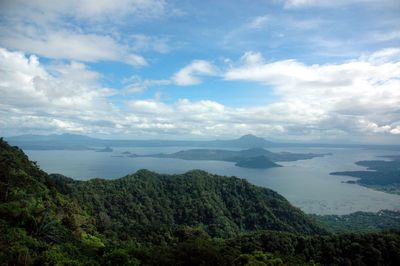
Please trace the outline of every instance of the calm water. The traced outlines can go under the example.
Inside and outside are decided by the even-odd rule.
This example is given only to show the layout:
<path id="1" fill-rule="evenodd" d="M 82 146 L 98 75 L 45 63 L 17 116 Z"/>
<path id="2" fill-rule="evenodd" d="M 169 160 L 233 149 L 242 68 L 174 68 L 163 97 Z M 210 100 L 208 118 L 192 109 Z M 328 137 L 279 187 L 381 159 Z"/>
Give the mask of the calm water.
<path id="1" fill-rule="evenodd" d="M 358 185 L 342 183 L 340 181 L 355 180 L 350 177 L 330 176 L 329 173 L 334 171 L 366 169 L 354 164 L 355 161 L 374 159 L 379 155 L 397 154 L 395 152 L 374 150 L 355 149 L 297 148 L 269 149 L 273 151 L 308 152 L 319 153 L 332 153 L 332 155 L 309 160 L 281 163 L 285 167 L 266 169 L 249 169 L 236 167 L 233 163 L 214 161 L 191 161 L 176 159 L 154 158 L 143 158 L 111 157 L 119 155 L 124 151 L 128 151 L 139 154 L 168 153 L 190 148 L 174 147 L 162 147 L 160 148 L 120 148 L 111 153 L 105 153 L 90 151 L 38 151 L 30 150 L 26 151 L 32 160 L 37 161 L 41 168 L 50 173 L 60 173 L 73 178 L 85 180 L 96 177 L 111 178 L 118 178 L 143 168 L 162 173 L 182 173 L 194 169 L 201 169 L 212 173 L 245 178 L 253 184 L 270 188 L 278 192 L 288 199 L 291 203 L 308 213 L 329 214 L 343 214 L 358 211 L 376 211 L 382 209 L 400 210 L 400 196 L 394 195 L 372 190 Z"/>

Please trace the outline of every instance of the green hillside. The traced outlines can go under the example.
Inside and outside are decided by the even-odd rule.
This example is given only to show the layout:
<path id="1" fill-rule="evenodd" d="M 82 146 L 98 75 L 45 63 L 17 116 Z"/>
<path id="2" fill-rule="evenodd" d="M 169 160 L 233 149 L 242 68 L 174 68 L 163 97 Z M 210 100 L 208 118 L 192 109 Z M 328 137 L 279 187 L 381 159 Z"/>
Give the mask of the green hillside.
<path id="1" fill-rule="evenodd" d="M 234 177 L 223 177 L 211 174 L 198 170 L 194 170 L 181 175 L 162 175 L 145 170 L 140 170 L 134 174 L 115 180 L 94 179 L 89 181 L 74 181 L 57 176 L 57 183 L 61 183 L 64 187 L 59 188 L 78 201 L 96 219 L 96 223 L 107 235 L 111 227 L 112 233 L 118 232 L 119 237 L 126 235 L 145 241 L 149 238 L 158 237 L 178 225 L 186 225 L 202 229 L 212 236 L 219 237 L 229 237 L 237 235 L 239 232 L 259 230 L 273 230 L 311 234 L 323 232 L 318 226 L 300 210 L 294 207 L 284 198 L 275 192 L 266 188 L 256 187 L 245 180 Z"/>
<path id="2" fill-rule="evenodd" d="M 62 250 L 69 249 L 73 252 L 84 251 L 76 254 L 74 259 L 87 261 L 86 251 L 95 248 L 104 246 L 89 215 L 83 211 L 78 202 L 67 197 L 58 192 L 47 174 L 39 169 L 34 162 L 29 161 L 28 157 L 18 147 L 11 147 L 0 138 L 0 250 L 0 265 L 30 265 L 34 264 L 41 265 L 46 261 L 51 265 L 56 261 L 63 260 Z"/>
<path id="3" fill-rule="evenodd" d="M 268 189 L 254 186 L 242 179 L 212 175 L 198 170 L 181 175 L 162 175 L 144 170 L 116 180 L 95 179 L 88 181 L 77 181 L 58 175 L 49 176 L 38 168 L 21 150 L 0 139 L 0 265 L 314 265 L 318 263 L 325 265 L 400 265 L 400 233 L 396 231 L 367 234 L 328 235 L 306 215 L 288 203 L 282 196 Z"/>

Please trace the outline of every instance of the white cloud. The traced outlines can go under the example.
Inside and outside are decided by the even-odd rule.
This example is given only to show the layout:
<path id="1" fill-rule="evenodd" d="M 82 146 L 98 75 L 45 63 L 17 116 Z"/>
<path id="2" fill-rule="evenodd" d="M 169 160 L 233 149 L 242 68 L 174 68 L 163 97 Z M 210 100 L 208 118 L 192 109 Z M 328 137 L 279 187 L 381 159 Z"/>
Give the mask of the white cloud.
<path id="1" fill-rule="evenodd" d="M 371 54 L 362 56 L 361 59 L 364 60 L 368 61 L 375 64 L 380 64 L 392 61 L 400 61 L 400 48 L 387 48 L 380 50 Z"/>
<path id="2" fill-rule="evenodd" d="M 260 16 L 256 17 L 250 21 L 251 22 L 247 24 L 247 27 L 251 29 L 259 29 L 265 26 L 271 19 L 271 17 L 267 15 L 263 15 L 265 16 Z"/>
<path id="3" fill-rule="evenodd" d="M 98 81 L 100 77 L 99 73 L 89 70 L 85 64 L 78 62 L 73 61 L 67 64 L 61 63 L 56 63 L 48 65 L 46 68 L 49 73 L 58 78 L 63 78 L 61 79 L 72 81 L 81 84 L 91 84 L 94 86 L 98 85 Z"/>
<path id="4" fill-rule="evenodd" d="M 382 136 L 393 141 L 400 135 L 400 62 L 393 60 L 397 53 L 381 51 L 362 58 L 340 64 L 308 65 L 295 60 L 288 60 L 269 62 L 256 52 L 246 52 L 238 62 L 225 71 L 225 79 L 263 83 L 279 97 L 274 103 L 250 107 L 231 107 L 212 100 L 197 100 L 182 99 L 167 103 L 159 99 L 133 99 L 118 107 L 111 104 L 111 98 L 116 92 L 98 85 L 99 75 L 82 63 L 58 64 L 43 66 L 35 56 L 27 56 L 21 53 L 0 49 L 0 74 L 2 78 L 0 82 L 0 133 L 9 132 L 75 132 L 103 134 L 113 134 L 148 137 L 163 134 L 170 134 L 176 137 L 193 135 L 230 137 L 250 133 L 268 137 L 307 140 L 324 139 L 356 140 Z M 153 82 L 134 76 L 126 80 L 126 84 L 142 83 Z"/>
<path id="5" fill-rule="evenodd" d="M 40 122 L 47 121 L 49 125 L 62 127 L 68 125 L 76 124 L 79 122 L 73 120 L 95 120 L 103 117 L 108 117 L 110 111 L 114 108 L 106 101 L 106 97 L 116 93 L 110 89 L 98 87 L 96 78 L 99 76 L 94 72 L 89 70 L 83 64 L 77 63 L 72 63 L 68 65 L 54 65 L 50 66 L 52 74 L 41 65 L 36 56 L 31 55 L 28 59 L 24 54 L 16 52 L 11 52 L 1 48 L 0 51 L 0 68 L 2 79 L 0 83 L 0 92 L 2 96 L 0 100 L 0 108 L 2 112 L 8 114 L 1 118 L 11 124 L 8 127 L 16 126 L 19 122 L 24 122 L 28 117 L 31 125 L 35 120 Z M 20 127 L 24 127 L 27 124 L 21 124 Z"/>
<path id="6" fill-rule="evenodd" d="M 398 126 L 397 126 L 394 128 L 390 130 L 390 133 L 398 135 L 400 135 L 400 125 Z"/>
<path id="7" fill-rule="evenodd" d="M 75 1 L 74 6 L 76 7 L 77 15 L 86 18 L 91 19 L 96 18 L 100 18 L 105 16 L 114 18 L 124 16 L 128 14 L 134 14 L 140 16 L 146 16 L 150 17 L 158 15 L 163 14 L 166 4 L 164 0 L 126 0 L 118 1 L 118 4 L 111 0 L 86 0 L 84 1 Z"/>
<path id="8" fill-rule="evenodd" d="M 172 108 L 161 102 L 156 100 L 150 100 L 152 99 L 148 100 L 133 100 L 128 102 L 128 105 L 131 111 L 134 111 L 135 113 L 162 114 L 167 114 L 171 113 L 172 109 Z"/>
<path id="9" fill-rule="evenodd" d="M 15 30 L 12 34 L 13 29 L 4 29 L 0 31 L 3 36 L 0 40 L 0 44 L 10 49 L 16 49 L 31 53 L 33 53 L 50 58 L 59 59 L 67 59 L 81 61 L 92 62 L 104 60 L 124 62 L 136 66 L 143 66 L 147 65 L 147 61 L 142 56 L 132 53 L 129 47 L 118 43 L 112 37 L 103 35 L 91 34 L 83 34 L 74 32 L 60 31 L 51 31 L 40 34 L 37 29 L 30 29 L 35 32 L 29 37 L 25 28 L 19 32 Z"/>
<path id="10" fill-rule="evenodd" d="M 156 20 L 173 13 L 174 9 L 163 0 L 124 0 L 117 2 L 108 0 L 36 1 L 26 1 L 20 0 L 10 1 L 6 0 L 0 2 L 0 15 L 2 19 L 0 23 L 0 45 L 9 49 L 32 53 L 54 59 L 64 59 L 89 62 L 104 61 L 115 61 L 122 62 L 136 66 L 144 66 L 148 64 L 145 58 L 137 53 L 149 49 L 153 51 L 164 53 L 169 51 L 166 38 L 134 34 L 123 35 L 119 34 L 117 29 L 126 23 L 132 24 L 140 20 Z"/>
<path id="11" fill-rule="evenodd" d="M 289 121 L 294 123 L 298 120 L 297 124 L 309 123 L 320 129 L 327 128 L 332 129 L 338 126 L 335 120 L 340 121 L 342 129 L 348 131 L 378 133 L 395 133 L 400 118 L 397 113 L 400 105 L 400 74 L 399 49 L 393 48 L 383 50 L 362 58 L 340 64 L 309 65 L 293 60 L 286 60 L 271 62 L 264 62 L 259 54 L 248 52 L 240 59 L 241 65 L 228 69 L 225 75 L 225 80 L 238 80 L 260 82 L 272 88 L 275 94 L 281 97 L 281 101 L 263 109 L 266 116 L 270 112 L 275 112 L 275 116 L 281 112 L 272 109 L 279 106 L 288 111 L 283 113 L 283 117 L 280 117 L 281 121 Z M 343 123 L 354 125 L 343 127 Z"/>
<path id="12" fill-rule="evenodd" d="M 223 112 L 225 108 L 223 105 L 213 101 L 207 100 L 203 100 L 196 102 L 192 102 L 187 99 L 183 99 L 178 101 L 176 105 L 177 109 L 183 112 L 184 113 L 198 113 L 196 112 L 203 113 L 208 113 L 212 114 L 214 112 Z"/>
<path id="13" fill-rule="evenodd" d="M 304 42 L 308 42 L 310 36 L 318 36 L 322 33 L 327 33 L 326 27 L 332 27 L 332 25 L 328 18 L 313 18 L 284 13 L 274 13 L 270 12 L 270 13 L 246 19 L 238 25 L 235 25 L 228 31 L 221 32 L 221 38 L 220 43 L 225 49 L 243 51 L 250 48 L 255 49 L 266 50 L 275 49 L 282 46 L 286 47 L 294 42 L 297 50 Z M 314 46 L 315 42 L 310 42 L 310 45 Z"/>
<path id="14" fill-rule="evenodd" d="M 168 38 L 166 37 L 159 37 L 149 36 L 141 34 L 136 34 L 132 36 L 131 37 L 132 40 L 131 45 L 133 50 L 138 51 L 155 51 L 159 53 L 166 53 L 170 51 L 171 49 L 168 44 Z"/>
<path id="15" fill-rule="evenodd" d="M 329 1 L 330 2 L 332 1 L 320 0 L 288 0 L 284 1 L 284 7 L 287 8 L 293 8 L 305 6 L 322 5 L 329 5 Z"/>
<path id="16" fill-rule="evenodd" d="M 21 53 L 0 49 L 0 68 L 2 79 L 0 83 L 0 104 L 1 128 L 6 129 L 10 132 L 46 132 L 70 132 L 121 134 L 142 134 L 149 135 L 154 134 L 195 135 L 236 135 L 251 132 L 256 133 L 281 132 L 285 129 L 279 125 L 266 125 L 274 119 L 270 117 L 266 120 L 258 115 L 264 110 L 248 108 L 244 109 L 227 107 L 217 102 L 209 100 L 191 101 L 187 99 L 182 99 L 169 104 L 163 102 L 158 99 L 138 99 L 127 101 L 125 105 L 118 108 L 112 105 L 108 97 L 113 95 L 114 91 L 101 87 L 97 81 L 98 75 L 80 63 L 51 65 L 47 68 L 40 64 L 35 56 L 28 57 Z M 125 81 L 129 83 L 139 79 L 134 77 Z M 279 108 L 275 107 L 276 113 Z"/>
<path id="17" fill-rule="evenodd" d="M 368 39 L 372 41 L 380 42 L 384 42 L 391 41 L 400 40 L 400 30 L 394 30 L 396 31 L 382 32 L 375 32 L 371 33 Z"/>
<path id="18" fill-rule="evenodd" d="M 264 63 L 264 59 L 261 53 L 257 52 L 249 51 L 247 52 L 245 52 L 243 56 L 240 59 L 241 64 L 248 65 L 248 66 L 255 65 L 259 65 Z"/>
<path id="19" fill-rule="evenodd" d="M 25 0 L 6 0 L 1 2 L 2 12 L 11 15 L 16 15 L 27 14 L 29 18 L 38 21 L 58 19 L 62 16 L 74 17 L 78 19 L 83 19 L 96 22 L 103 20 L 120 20 L 128 15 L 132 15 L 136 19 L 140 18 L 159 17 L 164 15 L 168 10 L 166 2 L 163 0 L 120 0 L 116 5 L 116 2 L 111 0 L 77 0 L 63 1 L 41 0 L 23 1 Z M 42 18 L 38 17 L 41 13 Z"/>
<path id="20" fill-rule="evenodd" d="M 159 86 L 163 86 L 168 85 L 172 82 L 169 80 L 146 80 L 148 79 L 143 80 L 143 79 L 136 75 L 134 75 L 122 81 L 126 84 L 124 87 L 121 91 L 121 93 L 126 94 L 142 92 L 146 90 L 150 87 Z"/>
<path id="21" fill-rule="evenodd" d="M 386 5 L 396 5 L 397 0 L 383 0 L 379 1 L 371 0 L 337 0 L 333 1 L 329 0 L 283 0 L 284 6 L 284 7 L 289 9 L 293 8 L 312 7 L 324 7 L 341 6 L 355 4 L 365 4 Z"/>
<path id="22" fill-rule="evenodd" d="M 172 78 L 172 80 L 176 85 L 183 86 L 195 85 L 201 83 L 199 76 L 212 76 L 217 74 L 217 70 L 216 67 L 207 61 L 203 60 L 195 60 L 177 72 Z"/>

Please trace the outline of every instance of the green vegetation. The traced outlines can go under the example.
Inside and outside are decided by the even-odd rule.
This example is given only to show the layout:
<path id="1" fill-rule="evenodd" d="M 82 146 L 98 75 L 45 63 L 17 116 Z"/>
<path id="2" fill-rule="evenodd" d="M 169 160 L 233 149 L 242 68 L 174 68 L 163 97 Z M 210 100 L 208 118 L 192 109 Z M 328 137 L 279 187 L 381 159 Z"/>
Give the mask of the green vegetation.
<path id="1" fill-rule="evenodd" d="M 358 165 L 367 167 L 368 171 L 352 171 L 334 172 L 330 175 L 339 175 L 350 176 L 360 178 L 356 181 L 348 181 L 348 183 L 355 183 L 374 189 L 383 191 L 389 193 L 400 194 L 400 156 L 383 156 L 393 159 L 390 161 L 373 160 L 369 161 L 359 161 L 355 163 Z"/>
<path id="2" fill-rule="evenodd" d="M 49 176 L 38 168 L 21 150 L 0 140 L 0 265 L 317 265 L 400 265 L 400 232 L 396 231 L 362 234 L 329 235 L 298 209 L 291 206 L 283 197 L 268 189 L 256 187 L 241 179 L 216 176 L 200 171 L 192 171 L 183 175 L 160 175 L 144 170 L 117 180 L 103 180 L 77 181 L 58 175 Z"/>
<path id="3" fill-rule="evenodd" d="M 330 154 L 317 154 L 311 153 L 303 154 L 299 153 L 279 152 L 275 153 L 261 148 L 253 148 L 239 151 L 215 149 L 195 149 L 185 150 L 170 154 L 140 155 L 132 154 L 127 157 L 146 157 L 169 158 L 175 158 L 187 160 L 211 160 L 235 162 L 238 167 L 258 168 L 264 168 L 279 167 L 279 165 L 273 162 L 293 161 L 300 160 L 311 159 L 315 157 L 321 157 Z"/>
<path id="4" fill-rule="evenodd" d="M 346 215 L 313 215 L 314 218 L 327 230 L 333 233 L 354 232 L 375 232 L 384 230 L 395 229 L 400 230 L 400 211 L 395 211 L 383 210 L 376 213 L 368 212 L 357 212 Z"/>
<path id="5" fill-rule="evenodd" d="M 97 248 L 101 238 L 87 213 L 83 211 L 77 202 L 72 200 L 58 192 L 50 180 L 49 176 L 38 168 L 34 162 L 30 162 L 28 158 L 22 151 L 15 147 L 11 147 L 1 139 L 0 144 L 0 227 L 0 265 L 24 265 L 41 264 L 45 261 L 52 265 L 51 261 L 63 261 L 65 252 L 71 252 L 77 254 L 70 261 L 91 260 L 86 257 L 92 248 Z M 96 246 L 92 245 L 96 239 Z M 80 248 L 85 252 L 79 252 Z"/>
<path id="6" fill-rule="evenodd" d="M 239 167 L 252 168 L 257 168 L 262 169 L 274 167 L 279 167 L 281 166 L 273 162 L 264 156 L 256 156 L 258 157 L 253 157 L 245 158 L 237 162 L 235 165 Z"/>
<path id="7" fill-rule="evenodd" d="M 87 181 L 75 181 L 57 175 L 55 184 L 58 189 L 78 201 L 81 206 L 85 206 L 85 210 L 95 218 L 97 227 L 109 238 L 115 235 L 118 239 L 122 237 L 144 241 L 166 242 L 160 237 L 170 233 L 170 229 L 178 225 L 187 225 L 196 228 L 200 228 L 213 237 L 232 237 L 241 232 L 259 230 L 275 230 L 311 234 L 324 232 L 318 226 L 298 209 L 294 207 L 284 198 L 275 192 L 266 188 L 256 187 L 245 180 L 234 177 L 223 177 L 196 170 L 191 171 L 182 175 L 162 175 L 145 170 L 140 170 L 134 174 L 115 180 L 94 179 Z"/>

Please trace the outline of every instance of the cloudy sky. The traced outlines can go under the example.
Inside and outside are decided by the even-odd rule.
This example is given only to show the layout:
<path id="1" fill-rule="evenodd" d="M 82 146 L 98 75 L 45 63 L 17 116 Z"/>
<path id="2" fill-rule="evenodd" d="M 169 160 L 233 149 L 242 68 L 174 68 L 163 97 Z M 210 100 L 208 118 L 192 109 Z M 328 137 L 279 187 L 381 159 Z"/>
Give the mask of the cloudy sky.
<path id="1" fill-rule="evenodd" d="M 342 142 L 400 143 L 400 0 L 269 0 L 237 1 L 97 0 L 45 1 L 1 0 L 0 5 L 0 135 L 6 136 L 30 133 L 74 133 L 94 136 L 128 138 L 198 139 L 203 138 L 229 138 L 251 133 L 274 140 Z"/>

